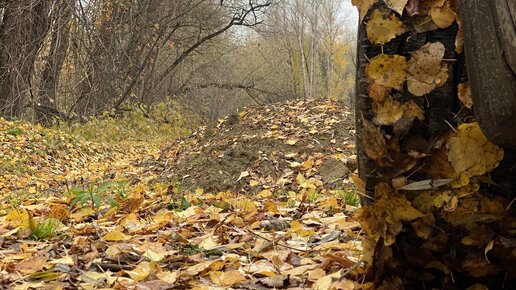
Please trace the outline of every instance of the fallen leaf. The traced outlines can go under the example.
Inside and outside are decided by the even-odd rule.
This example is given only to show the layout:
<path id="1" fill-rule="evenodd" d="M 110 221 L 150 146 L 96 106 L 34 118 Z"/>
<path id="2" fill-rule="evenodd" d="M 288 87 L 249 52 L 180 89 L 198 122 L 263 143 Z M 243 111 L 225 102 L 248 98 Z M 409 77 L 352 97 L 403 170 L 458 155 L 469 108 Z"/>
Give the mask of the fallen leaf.
<path id="1" fill-rule="evenodd" d="M 358 8 L 359 13 L 360 23 L 362 22 L 367 13 L 374 3 L 375 3 L 379 0 L 351 0 L 352 4 Z"/>
<path id="2" fill-rule="evenodd" d="M 504 153 L 503 149 L 492 143 L 488 140 L 482 132 L 477 122 L 473 123 L 463 124 L 457 128 L 457 133 L 447 141 L 446 146 L 448 153 L 448 158 L 455 170 L 456 174 L 464 174 L 469 177 L 474 176 L 481 175 L 491 171 L 496 168 L 501 160 L 503 159 Z"/>
<path id="3" fill-rule="evenodd" d="M 383 11 L 378 9 L 373 11 L 371 17 L 367 23 L 367 29 L 366 27 L 367 36 L 370 41 L 375 44 L 385 44 L 400 35 L 404 33 L 406 30 L 405 26 L 401 20 L 393 13 L 387 10 Z"/>
<path id="4" fill-rule="evenodd" d="M 392 10 L 396 12 L 401 15 L 403 14 L 403 11 L 405 7 L 407 4 L 408 0 L 385 0 L 385 4 Z"/>
<path id="5" fill-rule="evenodd" d="M 433 43 L 427 43 L 418 50 L 412 53 L 412 56 L 408 63 L 407 70 L 408 74 L 407 79 L 407 86 L 409 91 L 416 96 L 422 96 L 431 92 L 437 87 L 443 86 L 446 82 L 448 78 L 448 65 L 442 61 L 445 52 L 445 48 L 443 44 L 439 42 L 435 42 Z"/>
<path id="6" fill-rule="evenodd" d="M 371 59 L 370 63 L 366 66 L 366 75 L 369 82 L 373 82 L 377 85 L 381 85 L 388 88 L 393 88 L 401 91 L 402 86 L 405 81 L 407 73 L 406 72 L 407 62 L 405 57 L 400 55 L 387 55 L 381 54 Z"/>
<path id="7" fill-rule="evenodd" d="M 415 102 L 411 100 L 402 104 L 394 100 L 391 96 L 387 96 L 383 102 L 373 102 L 373 110 L 375 113 L 375 123 L 382 125 L 392 125 L 399 120 L 403 118 L 415 119 L 424 120 L 424 112 Z"/>
<path id="8" fill-rule="evenodd" d="M 212 282 L 220 286 L 229 287 L 239 284 L 246 281 L 246 278 L 237 270 L 231 270 L 226 272 L 218 271 L 213 271 L 209 273 L 210 278 Z"/>
<path id="9" fill-rule="evenodd" d="M 119 230 L 117 229 L 116 229 L 109 232 L 101 238 L 106 241 L 123 241 L 128 240 L 131 238 L 129 237 Z"/>
<path id="10" fill-rule="evenodd" d="M 244 171 L 242 172 L 241 172 L 237 180 L 238 181 L 239 181 L 243 178 L 248 177 L 250 175 L 248 171 Z"/>
<path id="11" fill-rule="evenodd" d="M 463 105 L 468 108 L 471 109 L 473 105 L 472 95 L 470 86 L 469 82 L 464 82 L 466 83 L 459 83 L 458 86 L 458 96 Z"/>
<path id="12" fill-rule="evenodd" d="M 156 267 L 154 262 L 150 262 L 144 261 L 140 263 L 132 270 L 129 270 L 125 271 L 131 278 L 132 279 L 137 282 L 141 281 L 147 278 L 154 269 Z"/>
<path id="13" fill-rule="evenodd" d="M 20 262 L 15 266 L 15 270 L 25 275 L 37 272 L 43 269 L 45 266 L 47 262 L 48 256 L 46 255 L 37 255 L 32 257 L 31 257 L 24 260 Z"/>
<path id="14" fill-rule="evenodd" d="M 387 154 L 386 143 L 385 139 L 379 128 L 373 124 L 362 118 L 363 126 L 363 130 L 361 138 L 362 144 L 365 152 L 371 159 L 376 160 L 383 158 Z"/>
<path id="15" fill-rule="evenodd" d="M 432 19 L 437 26 L 442 29 L 448 28 L 450 26 L 454 23 L 456 18 L 454 13 L 450 7 L 449 8 L 448 2 L 444 2 L 443 6 L 438 7 L 438 6 L 433 7 L 429 10 L 429 14 L 432 18 Z"/>

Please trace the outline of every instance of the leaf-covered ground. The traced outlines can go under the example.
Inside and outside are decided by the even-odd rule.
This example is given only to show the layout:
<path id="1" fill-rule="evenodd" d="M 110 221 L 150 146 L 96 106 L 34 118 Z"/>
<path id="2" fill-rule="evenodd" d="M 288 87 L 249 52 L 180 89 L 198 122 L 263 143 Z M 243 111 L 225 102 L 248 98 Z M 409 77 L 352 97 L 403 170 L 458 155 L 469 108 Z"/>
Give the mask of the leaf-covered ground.
<path id="1" fill-rule="evenodd" d="M 216 127 L 201 130 L 193 136 L 171 144 L 154 144 L 150 142 L 122 142 L 106 144 L 87 142 L 68 134 L 23 123 L 0 120 L 0 185 L 2 204 L 0 211 L 0 287 L 4 289 L 263 289 L 352 289 L 363 273 L 359 225 L 350 217 L 355 208 L 345 203 L 357 205 L 358 199 L 349 183 L 349 174 L 354 168 L 353 138 L 349 113 L 343 105 L 329 101 L 286 103 L 268 107 L 246 109 L 221 121 Z M 340 169 L 334 176 L 325 166 Z"/>

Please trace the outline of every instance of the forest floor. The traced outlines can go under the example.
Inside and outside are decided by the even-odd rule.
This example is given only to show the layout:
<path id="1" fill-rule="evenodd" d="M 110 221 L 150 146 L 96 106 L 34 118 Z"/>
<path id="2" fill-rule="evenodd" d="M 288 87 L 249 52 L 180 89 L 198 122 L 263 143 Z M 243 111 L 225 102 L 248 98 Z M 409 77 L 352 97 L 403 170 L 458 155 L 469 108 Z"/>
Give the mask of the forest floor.
<path id="1" fill-rule="evenodd" d="M 361 228 L 351 216 L 360 200 L 350 179 L 356 163 L 352 114 L 343 104 L 331 101 L 297 101 L 244 109 L 190 135 L 172 142 L 130 141 L 107 143 L 88 142 L 72 134 L 19 122 L 0 120 L 0 256 L 0 289 L 300 289 L 352 289 L 363 272 L 362 263 Z"/>

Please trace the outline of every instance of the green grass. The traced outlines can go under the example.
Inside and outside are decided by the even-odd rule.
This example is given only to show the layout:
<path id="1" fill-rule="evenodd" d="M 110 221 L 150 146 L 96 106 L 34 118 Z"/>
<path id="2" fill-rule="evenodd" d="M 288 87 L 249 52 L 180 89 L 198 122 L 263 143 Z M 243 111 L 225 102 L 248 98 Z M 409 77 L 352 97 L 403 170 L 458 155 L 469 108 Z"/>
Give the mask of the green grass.
<path id="1" fill-rule="evenodd" d="M 36 240 L 41 240 L 48 239 L 54 236 L 58 229 L 61 224 L 62 223 L 58 220 L 53 218 L 46 218 L 37 223 L 32 233 L 32 237 Z"/>
<path id="2" fill-rule="evenodd" d="M 346 188 L 348 189 L 344 189 L 336 190 L 335 193 L 336 197 L 340 198 L 340 199 L 344 200 L 345 204 L 352 206 L 359 207 L 361 204 L 360 199 L 360 195 L 356 194 L 356 189 L 352 188 Z"/>

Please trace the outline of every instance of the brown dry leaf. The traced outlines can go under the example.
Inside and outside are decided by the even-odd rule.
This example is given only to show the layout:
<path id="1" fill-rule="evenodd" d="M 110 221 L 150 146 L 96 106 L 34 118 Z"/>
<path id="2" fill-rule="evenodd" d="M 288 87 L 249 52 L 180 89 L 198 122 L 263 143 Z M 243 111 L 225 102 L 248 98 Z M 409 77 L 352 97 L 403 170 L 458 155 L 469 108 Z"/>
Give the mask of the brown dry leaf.
<path id="1" fill-rule="evenodd" d="M 408 2 L 408 0 L 385 0 L 385 4 L 391 9 L 401 15 L 403 14 L 403 11 Z"/>
<path id="2" fill-rule="evenodd" d="M 366 75 L 369 82 L 373 82 L 377 85 L 381 85 L 390 88 L 401 90 L 403 84 L 406 78 L 407 73 L 406 72 L 407 62 L 405 57 L 400 55 L 386 55 L 382 54 L 372 58 L 366 69 Z"/>
<path id="3" fill-rule="evenodd" d="M 455 172 L 453 167 L 448 160 L 447 149 L 443 146 L 442 147 L 432 152 L 430 156 L 424 160 L 426 164 L 424 168 L 426 172 L 435 179 L 451 179 L 455 178 Z"/>
<path id="4" fill-rule="evenodd" d="M 374 44 L 385 44 L 400 35 L 406 32 L 406 28 L 402 21 L 393 13 L 389 11 L 374 10 L 367 24 L 366 30 L 368 39 Z"/>
<path id="5" fill-rule="evenodd" d="M 464 36 L 462 20 L 461 21 L 460 17 L 457 17 L 458 29 L 455 40 L 455 52 L 461 54 L 463 53 L 464 43 Z"/>
<path id="6" fill-rule="evenodd" d="M 141 194 L 137 194 L 135 195 L 130 197 L 124 200 L 121 207 L 121 211 L 128 212 L 134 212 L 138 210 L 141 206 L 144 200 L 144 198 Z"/>
<path id="7" fill-rule="evenodd" d="M 403 222 L 413 221 L 425 215 L 418 210 L 408 201 L 404 195 L 394 194 L 392 189 L 387 183 L 379 183 L 375 188 L 375 197 L 378 197 L 374 204 L 365 206 L 358 209 L 355 213 L 355 218 L 362 226 L 365 232 L 370 236 L 376 238 L 382 236 L 385 240 L 385 245 L 392 245 L 395 241 L 396 236 L 401 232 Z"/>
<path id="8" fill-rule="evenodd" d="M 435 42 L 431 43 L 429 42 L 422 46 L 418 50 L 411 53 L 412 57 L 409 62 L 408 67 L 408 72 L 414 77 L 419 80 L 425 80 L 428 75 L 434 75 L 440 72 L 441 66 L 442 61 L 445 53 L 445 49 L 444 45 L 440 42 Z"/>
<path id="9" fill-rule="evenodd" d="M 358 191 L 363 194 L 366 194 L 366 190 L 364 181 L 363 181 L 358 175 L 354 174 L 350 176 L 353 182 L 357 188 Z"/>
<path id="10" fill-rule="evenodd" d="M 383 101 L 388 94 L 388 88 L 382 85 L 378 84 L 373 81 L 374 82 L 369 83 L 368 88 L 368 95 L 374 100 L 379 102 Z"/>
<path id="11" fill-rule="evenodd" d="M 362 118 L 362 121 L 364 125 L 364 129 L 361 138 L 363 147 L 365 152 L 371 159 L 376 160 L 383 158 L 387 153 L 385 137 L 383 135 L 380 130 L 380 128 Z"/>
<path id="12" fill-rule="evenodd" d="M 472 95 L 470 86 L 469 82 L 464 82 L 466 83 L 459 83 L 458 86 L 458 96 L 460 100 L 464 105 L 466 107 L 470 109 L 472 108 L 473 104 Z"/>
<path id="13" fill-rule="evenodd" d="M 440 73 L 433 78 L 429 83 L 420 81 L 416 79 L 411 76 L 407 76 L 407 88 L 413 95 L 418 96 L 423 96 L 431 92 L 436 88 L 441 86 L 445 84 L 448 78 L 447 68 L 445 66 Z"/>
<path id="14" fill-rule="evenodd" d="M 444 2 L 442 6 L 436 6 L 432 7 L 429 11 L 429 15 L 433 18 L 432 19 L 437 26 L 442 29 L 446 28 L 452 25 L 456 18 L 454 13 L 447 2 Z"/>
<path id="15" fill-rule="evenodd" d="M 37 272 L 41 270 L 45 267 L 48 257 L 47 255 L 38 255 L 26 259 L 22 261 L 15 266 L 15 270 L 25 275 Z"/>
<path id="16" fill-rule="evenodd" d="M 351 0 L 352 4 L 357 7 L 358 11 L 359 11 L 360 23 L 361 23 L 369 10 L 372 6 L 374 4 L 379 1 L 377 0 Z"/>
<path id="17" fill-rule="evenodd" d="M 458 127 L 456 135 L 452 137 L 447 141 L 446 146 L 448 153 L 448 158 L 458 175 L 463 174 L 469 177 L 473 176 L 482 175 L 495 169 L 503 158 L 504 154 L 503 149 L 490 142 L 482 132 L 479 125 L 476 123 L 463 124 Z"/>
<path id="18" fill-rule="evenodd" d="M 411 101 L 406 102 L 402 104 L 396 101 L 389 95 L 383 102 L 373 102 L 373 110 L 375 113 L 375 123 L 382 125 L 392 125 L 399 120 L 404 117 L 414 119 L 424 120 L 424 112 L 415 102 Z"/>
<path id="19" fill-rule="evenodd" d="M 448 67 L 446 63 L 443 63 L 443 59 L 445 51 L 445 48 L 443 44 L 439 42 L 435 42 L 426 44 L 416 51 L 412 53 L 412 56 L 408 63 L 407 70 L 408 74 L 407 79 L 407 86 L 409 91 L 416 96 L 422 96 L 445 84 L 448 78 Z"/>
<path id="20" fill-rule="evenodd" d="M 50 218 L 54 218 L 62 222 L 65 221 L 69 220 L 70 218 L 71 213 L 70 212 L 68 209 L 68 207 L 63 204 L 54 204 L 50 209 L 49 216 Z"/>

